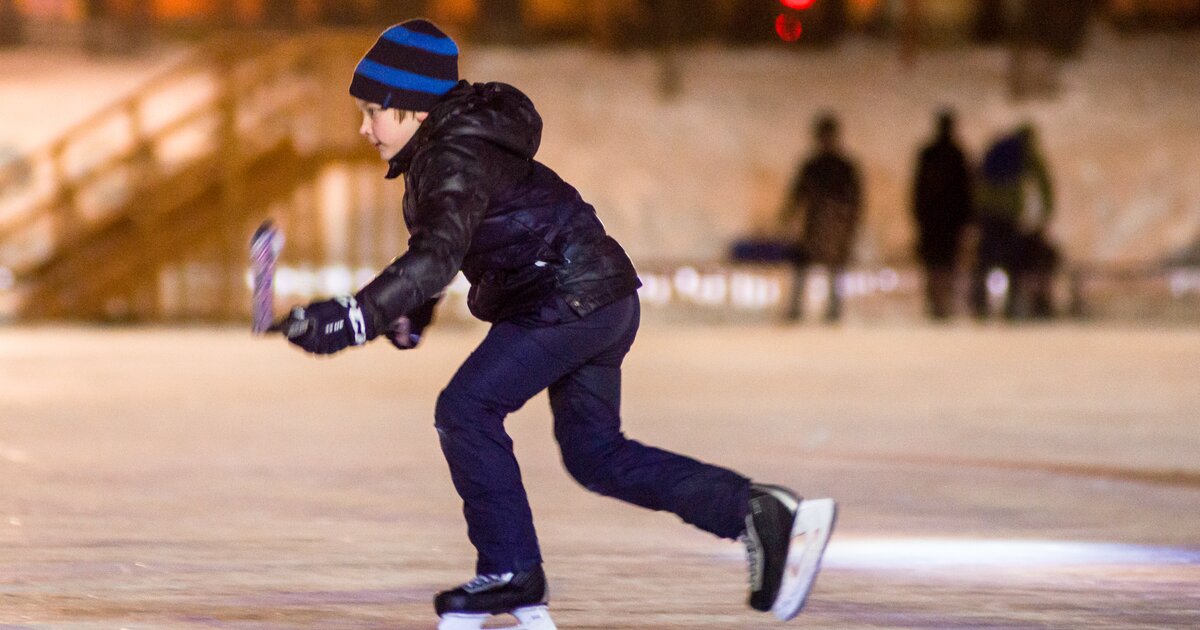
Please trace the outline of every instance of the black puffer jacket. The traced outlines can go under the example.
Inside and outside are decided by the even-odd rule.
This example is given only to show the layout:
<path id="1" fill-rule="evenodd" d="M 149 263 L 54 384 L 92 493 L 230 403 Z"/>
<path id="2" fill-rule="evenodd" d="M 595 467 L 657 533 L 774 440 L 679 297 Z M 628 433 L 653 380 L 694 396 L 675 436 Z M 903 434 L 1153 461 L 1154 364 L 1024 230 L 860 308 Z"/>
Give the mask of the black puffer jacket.
<path id="1" fill-rule="evenodd" d="M 398 318 L 428 304 L 461 269 L 472 285 L 467 301 L 475 317 L 492 322 L 538 311 L 559 300 L 580 316 L 633 292 L 641 285 L 632 264 L 620 245 L 607 235 L 592 206 L 551 170 L 533 159 L 540 142 L 542 122 L 530 100 L 516 88 L 498 83 L 474 84 L 462 80 L 437 104 L 411 141 L 390 161 L 389 178 L 405 174 L 404 218 L 411 234 L 407 251 L 384 270 L 357 295 L 372 320 L 374 331 L 382 331 Z"/>

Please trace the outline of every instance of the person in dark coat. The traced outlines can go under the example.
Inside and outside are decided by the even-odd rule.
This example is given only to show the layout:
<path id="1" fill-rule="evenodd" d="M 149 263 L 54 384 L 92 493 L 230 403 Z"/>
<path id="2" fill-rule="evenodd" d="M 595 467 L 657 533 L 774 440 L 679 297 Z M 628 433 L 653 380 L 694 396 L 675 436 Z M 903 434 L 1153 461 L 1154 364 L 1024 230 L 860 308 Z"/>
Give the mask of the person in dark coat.
<path id="1" fill-rule="evenodd" d="M 803 298 L 808 272 L 812 265 L 822 265 L 829 273 L 829 288 L 825 320 L 833 323 L 841 318 L 845 270 L 850 260 L 862 211 L 863 198 L 858 168 L 842 151 L 839 138 L 839 124 L 835 117 L 827 114 L 819 117 L 814 128 L 817 149 L 803 164 L 794 179 L 781 217 L 785 225 L 799 223 L 803 225 L 797 236 L 797 251 L 792 290 L 785 317 L 789 321 L 799 320 L 803 313 Z"/>
<path id="2" fill-rule="evenodd" d="M 434 598 L 441 628 L 479 628 L 490 614 L 513 613 L 526 628 L 553 630 L 546 608 L 546 578 L 528 499 L 504 420 L 542 390 L 548 390 L 557 441 L 567 470 L 586 489 L 650 509 L 667 511 L 714 536 L 744 540 L 751 563 L 751 606 L 786 619 L 797 614 L 814 579 L 837 509 L 831 500 L 802 500 L 784 487 L 754 483 L 738 473 L 628 439 L 620 429 L 621 364 L 639 328 L 638 277 L 630 260 L 577 190 L 536 159 L 543 123 L 529 98 L 511 85 L 458 81 L 457 45 L 430 21 L 411 20 L 387 29 L 358 65 L 349 89 L 364 117 L 360 132 L 389 164 L 387 176 L 404 180 L 403 216 L 411 234 L 407 250 L 357 293 L 297 307 L 277 325 L 292 343 L 313 354 L 331 354 L 385 335 L 400 350 L 418 346 L 443 288 L 461 271 L 470 283 L 468 306 L 475 316 L 493 325 L 438 397 L 433 422 L 467 521 L 467 535 L 477 552 L 475 578 Z M 797 532 L 804 535 L 803 543 L 790 544 Z"/>
<path id="3" fill-rule="evenodd" d="M 972 217 L 972 178 L 968 161 L 955 136 L 955 118 L 953 112 L 946 110 L 938 115 L 936 138 L 921 150 L 913 187 L 912 211 L 917 229 L 917 256 L 925 271 L 927 312 L 932 319 L 941 320 L 949 318 L 953 311 L 955 278 L 963 234 Z"/>

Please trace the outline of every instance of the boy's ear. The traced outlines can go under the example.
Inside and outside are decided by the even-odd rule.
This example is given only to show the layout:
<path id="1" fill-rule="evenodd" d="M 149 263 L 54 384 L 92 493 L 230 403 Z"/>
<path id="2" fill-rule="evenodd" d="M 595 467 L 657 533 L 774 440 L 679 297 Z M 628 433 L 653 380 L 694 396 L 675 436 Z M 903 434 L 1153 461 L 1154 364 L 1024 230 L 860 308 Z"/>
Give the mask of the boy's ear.
<path id="1" fill-rule="evenodd" d="M 429 117 L 429 112 L 415 112 L 415 117 L 418 122 L 423 122 Z"/>

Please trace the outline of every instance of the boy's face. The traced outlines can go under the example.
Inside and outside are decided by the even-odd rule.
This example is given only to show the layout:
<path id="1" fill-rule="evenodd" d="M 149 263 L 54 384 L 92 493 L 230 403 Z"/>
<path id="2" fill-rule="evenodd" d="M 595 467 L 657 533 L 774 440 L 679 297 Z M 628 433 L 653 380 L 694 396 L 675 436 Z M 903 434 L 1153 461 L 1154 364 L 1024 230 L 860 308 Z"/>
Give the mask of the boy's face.
<path id="1" fill-rule="evenodd" d="M 415 134 L 420 125 L 428 116 L 428 112 L 416 112 L 414 116 L 400 116 L 398 110 L 383 109 L 379 104 L 355 98 L 356 105 L 363 114 L 363 118 L 359 133 L 378 150 L 382 159 L 387 162 L 398 153 Z"/>

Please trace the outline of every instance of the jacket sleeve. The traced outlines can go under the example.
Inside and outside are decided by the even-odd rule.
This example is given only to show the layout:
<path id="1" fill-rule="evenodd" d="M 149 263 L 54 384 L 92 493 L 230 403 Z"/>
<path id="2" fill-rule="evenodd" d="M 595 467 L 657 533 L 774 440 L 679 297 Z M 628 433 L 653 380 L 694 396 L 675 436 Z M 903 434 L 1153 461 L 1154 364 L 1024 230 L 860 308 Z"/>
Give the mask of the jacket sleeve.
<path id="1" fill-rule="evenodd" d="M 358 293 L 358 300 L 371 320 L 373 333 L 377 334 L 387 329 L 394 321 L 426 304 L 446 286 L 460 269 L 471 242 L 474 231 L 484 216 L 496 181 L 495 161 L 488 156 L 495 149 L 479 139 L 461 138 L 419 154 L 414 158 L 409 179 L 415 186 L 405 194 L 415 195 L 407 251 L 395 260 Z"/>

